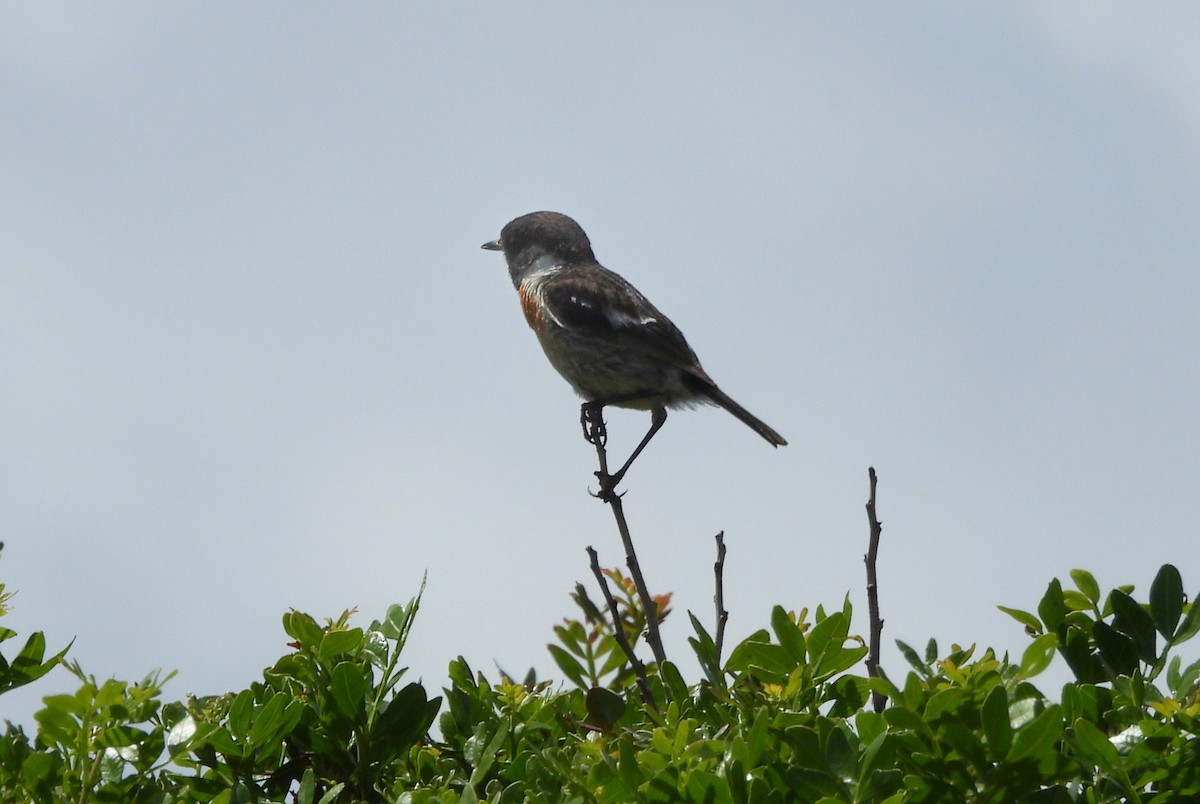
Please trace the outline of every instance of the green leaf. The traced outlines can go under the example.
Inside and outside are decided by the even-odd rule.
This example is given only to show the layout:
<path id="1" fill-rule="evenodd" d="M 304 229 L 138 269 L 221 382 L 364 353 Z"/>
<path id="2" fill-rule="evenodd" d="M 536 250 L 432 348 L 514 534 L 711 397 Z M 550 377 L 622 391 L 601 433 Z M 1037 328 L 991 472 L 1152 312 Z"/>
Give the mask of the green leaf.
<path id="1" fill-rule="evenodd" d="M 788 613 L 780 606 L 776 605 L 773 609 L 771 615 L 771 625 L 780 646 L 784 648 L 796 666 L 804 664 L 806 657 L 806 639 L 803 633 Z"/>
<path id="2" fill-rule="evenodd" d="M 1137 650 L 1132 639 L 1116 630 L 1103 621 L 1095 622 L 1093 630 L 1093 637 L 1101 656 L 1117 675 L 1132 675 L 1137 668 L 1138 658 Z"/>
<path id="3" fill-rule="evenodd" d="M 871 778 L 879 773 L 895 765 L 895 754 L 894 747 L 895 741 L 887 730 L 884 721 L 880 717 L 879 724 L 885 728 L 867 742 L 865 735 L 859 734 L 860 741 L 866 743 L 866 747 L 861 751 L 858 763 L 858 781 L 861 786 L 870 786 Z"/>
<path id="4" fill-rule="evenodd" d="M 1142 605 L 1118 590 L 1113 591 L 1111 598 L 1114 614 L 1113 627 L 1130 637 L 1137 648 L 1139 657 L 1148 664 L 1156 663 L 1155 636 L 1156 628 L 1154 620 Z"/>
<path id="5" fill-rule="evenodd" d="M 617 642 L 613 635 L 605 635 L 596 643 L 595 652 L 595 658 L 605 658 L 596 676 L 603 677 L 629 665 L 628 658 Z"/>
<path id="6" fill-rule="evenodd" d="M 1007 693 L 1003 686 L 997 685 L 991 689 L 985 698 L 981 710 L 982 725 L 989 756 L 993 761 L 1003 760 L 1011 748 L 1013 733 L 1010 719 Z"/>
<path id="7" fill-rule="evenodd" d="M 1197 604 L 1197 596 L 1193 596 L 1192 601 L 1189 605 L 1183 621 L 1179 627 L 1171 641 L 1171 645 L 1176 645 L 1188 640 L 1196 634 L 1200 629 L 1200 605 Z"/>
<path id="8" fill-rule="evenodd" d="M 830 644 L 817 658 L 813 671 L 814 680 L 822 681 L 836 674 L 843 672 L 858 663 L 870 651 L 866 645 L 859 644 L 848 648 L 840 642 Z"/>
<path id="9" fill-rule="evenodd" d="M 1097 605 L 1100 600 L 1100 588 L 1094 576 L 1086 570 L 1082 569 L 1071 569 L 1070 575 L 1079 591 L 1083 593 L 1093 606 Z"/>
<path id="10" fill-rule="evenodd" d="M 833 701 L 833 705 L 829 710 L 829 715 L 833 717 L 846 718 L 852 717 L 866 705 L 873 687 L 871 683 L 875 680 L 860 676 L 846 674 L 840 676 L 826 688 L 824 699 Z"/>
<path id="11" fill-rule="evenodd" d="M 56 695 L 43 698 L 46 707 L 34 713 L 34 717 L 38 724 L 38 739 L 44 743 L 66 746 L 74 744 L 81 727 L 77 718 L 66 706 L 74 706 L 74 696 Z"/>
<path id="12" fill-rule="evenodd" d="M 690 699 L 691 694 L 686 682 L 676 665 L 669 660 L 662 663 L 659 667 L 660 678 L 669 695 L 669 701 L 682 702 Z"/>
<path id="13" fill-rule="evenodd" d="M 1059 649 L 1078 681 L 1086 683 L 1093 683 L 1106 679 L 1103 669 L 1094 653 L 1092 644 L 1086 633 L 1078 627 L 1068 625 L 1059 630 Z"/>
<path id="14" fill-rule="evenodd" d="M 331 676 L 331 691 L 337 710 L 348 719 L 356 722 L 365 712 L 365 697 L 369 681 L 364 677 L 363 670 L 351 662 L 341 662 L 334 667 Z"/>
<path id="15" fill-rule="evenodd" d="M 1027 631 L 1033 634 L 1041 634 L 1044 630 L 1041 621 L 1034 615 L 1024 611 L 1003 606 L 996 606 L 999 610 L 1007 614 L 1026 627 Z"/>
<path id="16" fill-rule="evenodd" d="M 958 645 L 953 645 L 951 651 L 945 658 L 952 665 L 956 667 L 964 667 L 974 654 L 977 646 L 974 643 L 965 648 Z"/>
<path id="17" fill-rule="evenodd" d="M 39 631 L 31 634 L 22 650 L 14 659 L 12 663 L 14 667 L 18 665 L 33 666 L 40 665 L 44 654 L 46 642 L 43 633 Z"/>
<path id="18" fill-rule="evenodd" d="M 1070 611 L 1078 611 L 1091 612 L 1094 608 L 1093 602 L 1084 594 L 1076 590 L 1064 590 L 1063 595 L 1063 600 L 1065 604 Z"/>
<path id="19" fill-rule="evenodd" d="M 923 717 L 905 706 L 893 705 L 884 710 L 883 716 L 893 731 L 910 730 L 928 739 L 932 739 L 932 729 Z"/>
<path id="20" fill-rule="evenodd" d="M 553 628 L 555 635 L 566 650 L 577 657 L 584 658 L 588 655 L 588 636 L 581 622 L 571 620 Z"/>
<path id="21" fill-rule="evenodd" d="M 362 644 L 364 634 L 362 629 L 354 628 L 345 630 L 332 631 L 325 633 L 321 640 L 318 653 L 319 658 L 324 661 L 340 656 L 356 652 Z"/>
<path id="22" fill-rule="evenodd" d="M 764 630 L 760 630 L 746 639 L 733 650 L 727 662 L 727 669 L 737 672 L 744 672 L 757 677 L 768 683 L 783 684 L 795 666 L 784 649 L 769 642 L 769 634 Z"/>
<path id="23" fill-rule="evenodd" d="M 848 633 L 848 623 L 844 615 L 840 612 L 835 612 L 820 620 L 814 624 L 806 638 L 808 661 L 813 666 L 820 665 L 827 652 L 835 652 L 841 650 Z M 797 667 L 804 663 L 802 658 L 796 662 Z"/>
<path id="24" fill-rule="evenodd" d="M 933 694 L 928 700 L 925 707 L 924 716 L 927 721 L 932 723 L 946 713 L 954 714 L 962 707 L 965 699 L 970 695 L 970 691 L 963 687 L 948 687 Z"/>
<path id="25" fill-rule="evenodd" d="M 884 796 L 897 790 L 903 786 L 903 772 L 895 768 L 889 769 L 878 769 L 874 771 L 867 777 L 860 780 L 860 789 L 856 800 L 873 802 L 878 801 L 882 804 L 900 804 L 904 799 L 905 793 L 902 791 L 884 800 Z M 890 746 L 892 741 L 881 738 L 880 746 Z"/>
<path id="26" fill-rule="evenodd" d="M 1113 774 L 1120 771 L 1120 759 L 1117 749 L 1103 732 L 1092 723 L 1081 718 L 1076 720 L 1073 725 L 1075 743 L 1084 757 L 1090 762 L 1106 773 Z"/>
<path id="27" fill-rule="evenodd" d="M 248 744 L 257 749 L 274 750 L 278 742 L 296 726 L 302 713 L 303 706 L 299 700 L 290 699 L 286 694 L 278 693 L 271 696 L 264 706 L 256 712 L 247 737 Z"/>
<path id="28" fill-rule="evenodd" d="M 583 666 L 565 650 L 557 645 L 548 643 L 547 647 L 557 665 L 567 678 L 578 687 L 585 689 L 591 685 L 585 680 Z"/>
<path id="29" fill-rule="evenodd" d="M 252 691 L 247 689 L 238 694 L 231 705 L 228 714 L 228 728 L 231 735 L 235 740 L 242 742 L 246 740 L 254 714 L 254 697 Z"/>
<path id="30" fill-rule="evenodd" d="M 1009 763 L 1028 758 L 1040 760 L 1044 754 L 1054 753 L 1056 745 L 1062 736 L 1063 726 L 1061 706 L 1051 705 L 1017 731 L 1006 759 Z"/>
<path id="31" fill-rule="evenodd" d="M 1019 677 L 1025 679 L 1031 678 L 1043 672 L 1053 660 L 1058 644 L 1058 637 L 1054 634 L 1042 634 L 1034 639 L 1026 648 L 1022 655 L 1019 672 Z"/>
<path id="32" fill-rule="evenodd" d="M 689 611 L 688 613 L 696 636 L 687 638 L 708 680 L 714 684 L 723 685 L 723 677 L 720 666 L 720 659 L 717 655 L 714 640 L 697 617 Z"/>
<path id="33" fill-rule="evenodd" d="M 753 721 L 745 740 L 747 754 L 746 762 L 749 767 L 756 767 L 760 762 L 767 744 L 768 730 L 771 720 L 771 716 L 767 709 L 761 708 L 754 714 Z"/>
<path id="34" fill-rule="evenodd" d="M 4 670 L 4 659 L 0 655 L 0 693 L 32 682 L 44 676 L 56 667 L 73 644 L 73 640 L 59 652 L 47 659 L 43 659 L 45 648 L 45 640 L 42 632 L 35 632 L 28 639 L 24 647 L 14 659 L 6 674 Z"/>
<path id="35" fill-rule="evenodd" d="M 699 619 L 690 611 L 688 611 L 689 618 L 699 644 L 709 654 L 708 659 L 715 655 L 715 644 L 712 637 Z M 703 661 L 705 657 L 700 657 Z"/>
<path id="36" fill-rule="evenodd" d="M 974 765 L 982 768 L 988 764 L 987 753 L 982 737 L 977 726 L 973 724 L 969 727 L 963 722 L 956 720 L 950 720 L 939 727 L 940 742 L 955 753 L 967 759 Z"/>
<path id="37" fill-rule="evenodd" d="M 495 761 L 496 757 L 508 734 L 510 726 L 509 719 L 505 718 L 499 721 L 496 731 L 484 746 L 481 738 L 486 735 L 486 731 L 477 731 L 471 740 L 478 740 L 480 746 L 474 752 L 474 769 L 471 775 L 469 785 L 472 787 L 480 783 L 485 779 Z M 480 728 L 485 728 L 485 724 L 480 724 Z"/>
<path id="38" fill-rule="evenodd" d="M 1177 655 L 1173 660 L 1171 666 L 1171 671 L 1168 675 L 1170 689 L 1174 697 L 1182 699 L 1192 690 L 1192 686 L 1200 676 L 1200 658 L 1185 669 L 1180 670 L 1181 660 Z"/>
<path id="39" fill-rule="evenodd" d="M 906 679 L 902 695 L 903 703 L 914 711 L 918 711 L 922 710 L 925 702 L 927 690 L 920 677 L 915 673 L 909 673 Z"/>
<path id="40" fill-rule="evenodd" d="M 411 608 L 400 604 L 392 604 L 387 610 L 384 621 L 381 625 L 381 629 L 387 638 L 398 640 L 403 637 L 411 626 L 415 613 L 415 599 Z"/>
<path id="41" fill-rule="evenodd" d="M 906 643 L 900 640 L 896 640 L 895 643 L 905 658 L 914 669 L 923 677 L 928 678 L 931 676 L 930 669 L 913 648 Z"/>
<path id="42" fill-rule="evenodd" d="M 793 761 L 802 768 L 817 770 L 826 770 L 824 753 L 821 749 L 820 735 L 815 728 L 804 726 L 789 726 L 784 729 L 784 736 L 793 751 Z"/>
<path id="43" fill-rule="evenodd" d="M 851 746 L 850 737 L 843 728 L 835 725 L 830 731 L 825 748 L 825 761 L 829 768 L 838 776 L 842 778 L 850 778 L 854 773 L 857 755 L 857 751 Z M 840 725 L 846 727 L 843 720 Z"/>
<path id="44" fill-rule="evenodd" d="M 617 770 L 617 775 L 627 790 L 631 791 L 636 789 L 643 779 L 637 760 L 637 755 L 633 741 L 629 734 L 624 734 L 619 737 L 617 746 L 618 754 L 616 762 Z"/>
<path id="45" fill-rule="evenodd" d="M 20 770 L 23 783 L 28 789 L 35 789 L 44 783 L 48 782 L 55 773 L 56 765 L 61 763 L 60 755 L 39 752 L 28 755 L 21 764 Z"/>
<path id="46" fill-rule="evenodd" d="M 464 788 L 461 793 L 458 800 L 458 804 L 477 804 L 479 800 L 473 785 L 468 784 Z"/>
<path id="47" fill-rule="evenodd" d="M 283 617 L 283 625 L 285 632 L 303 646 L 311 649 L 319 645 L 323 632 L 311 616 L 304 613 L 293 610 L 286 613 Z"/>
<path id="48" fill-rule="evenodd" d="M 1104 718 L 1109 716 L 1112 708 L 1112 689 L 1091 684 L 1074 684 L 1068 683 L 1063 686 L 1064 720 L 1072 721 L 1081 718 L 1096 722 L 1102 722 Z"/>
<path id="49" fill-rule="evenodd" d="M 429 703 L 424 688 L 418 683 L 414 682 L 405 686 L 389 701 L 386 708 L 373 724 L 370 737 L 371 745 L 381 749 L 384 744 L 388 744 L 394 750 L 402 749 L 422 737 L 433 717 L 429 712 Z"/>
<path id="50" fill-rule="evenodd" d="M 387 636 L 379 628 L 373 627 L 365 632 L 362 647 L 362 655 L 374 666 L 386 671 L 389 665 L 390 648 Z M 405 672 L 401 669 L 400 673 Z"/>
<path id="51" fill-rule="evenodd" d="M 887 728 L 886 722 L 882 715 L 868 710 L 859 710 L 854 717 L 856 730 L 863 742 L 873 742 L 877 737 L 886 732 Z"/>
<path id="52" fill-rule="evenodd" d="M 315 788 L 315 779 L 312 767 L 306 769 L 300 782 L 299 787 L 295 794 L 295 800 L 296 804 L 314 804 Z"/>
<path id="53" fill-rule="evenodd" d="M 244 741 L 235 738 L 228 727 L 217 727 L 205 735 L 193 750 L 198 753 L 202 751 L 216 751 L 228 758 L 242 757 L 247 750 Z"/>
<path id="54" fill-rule="evenodd" d="M 147 741 L 149 736 L 144 730 L 126 725 L 113 724 L 96 731 L 93 736 L 94 744 L 99 747 L 121 748 L 133 745 L 138 745 Z"/>
<path id="55" fill-rule="evenodd" d="M 345 782 L 339 782 L 328 789 L 317 804 L 334 804 L 338 801 L 345 786 Z"/>
<path id="56" fill-rule="evenodd" d="M 1168 641 L 1172 638 L 1181 617 L 1185 600 L 1181 576 L 1177 568 L 1170 564 L 1163 564 L 1156 576 L 1150 588 L 1150 612 L 1159 633 Z"/>
<path id="57" fill-rule="evenodd" d="M 1065 604 L 1062 587 L 1058 579 L 1054 579 L 1048 585 L 1047 590 L 1040 602 L 1038 608 L 1038 613 L 1047 630 L 1056 631 L 1064 621 L 1069 609 Z"/>

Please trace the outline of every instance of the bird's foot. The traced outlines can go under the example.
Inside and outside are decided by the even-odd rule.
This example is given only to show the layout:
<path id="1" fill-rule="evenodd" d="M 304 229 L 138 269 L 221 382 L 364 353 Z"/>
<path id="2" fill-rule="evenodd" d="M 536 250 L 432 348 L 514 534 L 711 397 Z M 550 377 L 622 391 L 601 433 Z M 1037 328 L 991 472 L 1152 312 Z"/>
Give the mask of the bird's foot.
<path id="1" fill-rule="evenodd" d="M 581 405 L 581 416 L 580 421 L 584 436 L 588 443 L 602 447 L 606 445 L 607 437 L 606 427 L 603 418 L 603 403 L 586 402 Z"/>
<path id="2" fill-rule="evenodd" d="M 594 472 L 599 484 L 599 490 L 592 495 L 597 498 L 606 503 L 610 503 L 624 496 L 624 492 L 617 493 L 616 487 L 622 479 L 625 473 L 625 469 L 623 469 L 615 474 L 608 474 L 607 472 L 599 471 Z"/>

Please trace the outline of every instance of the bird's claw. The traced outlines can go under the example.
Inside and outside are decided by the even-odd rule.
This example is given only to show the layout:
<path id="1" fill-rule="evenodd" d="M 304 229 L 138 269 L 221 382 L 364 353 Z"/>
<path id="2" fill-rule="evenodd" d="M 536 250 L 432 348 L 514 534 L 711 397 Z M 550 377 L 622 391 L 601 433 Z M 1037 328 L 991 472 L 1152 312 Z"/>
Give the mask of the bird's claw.
<path id="1" fill-rule="evenodd" d="M 614 475 L 605 472 L 597 471 L 593 473 L 597 478 L 599 485 L 599 490 L 591 495 L 605 502 L 611 502 L 624 496 L 625 492 L 617 493 L 616 488 L 624 476 L 624 471 Z"/>
<path id="2" fill-rule="evenodd" d="M 581 406 L 581 416 L 580 421 L 584 436 L 588 443 L 602 447 L 606 445 L 607 435 L 605 423 L 603 419 L 602 406 L 586 403 Z"/>

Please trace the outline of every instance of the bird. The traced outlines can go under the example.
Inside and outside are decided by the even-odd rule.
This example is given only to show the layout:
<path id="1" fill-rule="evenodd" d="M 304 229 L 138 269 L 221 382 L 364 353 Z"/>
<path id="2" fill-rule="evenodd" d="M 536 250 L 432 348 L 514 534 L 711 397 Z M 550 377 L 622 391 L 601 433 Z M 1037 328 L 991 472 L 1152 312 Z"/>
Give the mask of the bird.
<path id="1" fill-rule="evenodd" d="M 785 438 L 726 394 L 705 371 L 680 329 L 627 280 L 598 263 L 587 235 L 577 221 L 560 212 L 538 211 L 520 216 L 505 224 L 498 239 L 484 243 L 482 249 L 503 252 L 526 321 L 536 335 L 550 363 L 584 401 L 580 416 L 587 436 L 589 416 L 603 427 L 600 415 L 605 406 L 651 411 L 651 427 L 620 470 L 609 476 L 610 488 L 620 481 L 635 459 L 666 422 L 667 410 L 711 403 L 724 408 L 775 447 L 787 445 Z"/>

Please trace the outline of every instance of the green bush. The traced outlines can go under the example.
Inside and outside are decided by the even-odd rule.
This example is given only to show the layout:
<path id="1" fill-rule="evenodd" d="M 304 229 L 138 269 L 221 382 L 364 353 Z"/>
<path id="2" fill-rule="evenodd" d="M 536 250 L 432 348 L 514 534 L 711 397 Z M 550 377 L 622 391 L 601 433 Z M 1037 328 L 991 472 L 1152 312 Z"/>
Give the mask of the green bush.
<path id="1" fill-rule="evenodd" d="M 691 642 L 705 677 L 689 683 L 674 664 L 649 665 L 645 700 L 608 621 L 579 588 L 574 597 L 582 615 L 557 627 L 551 653 L 572 688 L 534 679 L 490 681 L 461 658 L 453 660 L 444 702 L 415 683 L 401 684 L 400 659 L 421 595 L 364 628 L 351 626 L 351 612 L 323 623 L 293 611 L 282 619 L 292 650 L 242 692 L 162 704 L 160 678 L 99 682 L 70 663 L 78 691 L 44 698 L 33 740 L 10 722 L 0 740 L 0 802 L 322 802 L 784 802 L 1159 802 L 1200 800 L 1200 660 L 1186 665 L 1175 649 L 1200 631 L 1200 608 L 1187 604 L 1179 572 L 1166 564 L 1142 602 L 1125 586 L 1103 595 L 1089 572 L 1072 571 L 1073 589 L 1052 580 L 1034 612 L 1001 607 L 1028 632 L 1032 641 L 1016 663 L 987 649 L 953 646 L 944 656 L 933 641 L 922 652 L 900 645 L 912 669 L 900 676 L 866 677 L 859 672 L 867 647 L 852 632 L 852 607 L 795 614 L 777 606 L 767 628 L 746 637 L 722 662 L 711 636 L 694 616 Z M 9 662 L 0 658 L 0 692 L 33 681 L 61 662 L 65 649 L 47 659 L 40 632 Z M 620 592 L 618 625 L 635 645 L 646 619 L 620 573 L 608 572 Z M 1033 681 L 1058 653 L 1076 677 L 1051 699 Z M 869 705 L 873 691 L 889 698 L 882 713 Z M 0 628 L 0 642 L 15 635 Z"/>

